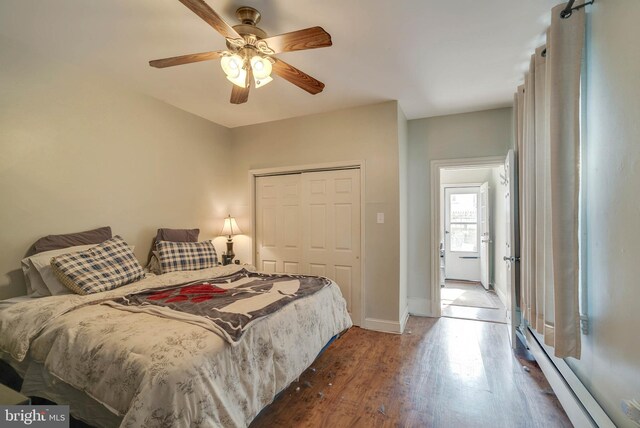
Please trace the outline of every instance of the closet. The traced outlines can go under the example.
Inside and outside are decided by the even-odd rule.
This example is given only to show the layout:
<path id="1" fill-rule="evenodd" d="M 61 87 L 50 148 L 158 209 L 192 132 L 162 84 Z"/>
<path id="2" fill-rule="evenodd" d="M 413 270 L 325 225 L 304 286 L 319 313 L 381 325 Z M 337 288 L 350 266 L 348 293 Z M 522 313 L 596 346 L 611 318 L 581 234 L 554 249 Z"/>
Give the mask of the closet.
<path id="1" fill-rule="evenodd" d="M 261 176 L 256 177 L 255 188 L 256 266 L 260 271 L 326 276 L 338 284 L 347 303 L 348 310 L 355 322 L 360 321 L 361 301 L 361 192 L 359 168 L 321 171 L 303 172 L 293 174 Z"/>

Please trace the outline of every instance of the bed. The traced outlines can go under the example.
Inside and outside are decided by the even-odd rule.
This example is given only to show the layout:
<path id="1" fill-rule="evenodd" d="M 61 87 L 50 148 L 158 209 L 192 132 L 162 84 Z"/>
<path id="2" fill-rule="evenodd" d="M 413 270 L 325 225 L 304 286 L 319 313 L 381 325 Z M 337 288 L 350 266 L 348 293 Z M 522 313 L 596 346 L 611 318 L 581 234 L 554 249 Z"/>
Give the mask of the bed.
<path id="1" fill-rule="evenodd" d="M 151 311 L 128 310 L 120 305 L 127 296 L 164 290 L 182 284 L 228 277 L 241 273 L 243 266 L 230 265 L 193 271 L 180 271 L 154 275 L 116 289 L 88 295 L 69 294 L 18 300 L 0 307 L 0 358 L 13 367 L 23 379 L 22 393 L 42 397 L 58 403 L 70 403 L 72 416 L 98 427 L 247 427 L 256 415 L 311 364 L 329 341 L 352 325 L 339 287 L 332 281 L 314 293 L 287 303 L 276 311 L 243 327 L 243 335 L 234 342 L 190 317 L 179 319 Z"/>

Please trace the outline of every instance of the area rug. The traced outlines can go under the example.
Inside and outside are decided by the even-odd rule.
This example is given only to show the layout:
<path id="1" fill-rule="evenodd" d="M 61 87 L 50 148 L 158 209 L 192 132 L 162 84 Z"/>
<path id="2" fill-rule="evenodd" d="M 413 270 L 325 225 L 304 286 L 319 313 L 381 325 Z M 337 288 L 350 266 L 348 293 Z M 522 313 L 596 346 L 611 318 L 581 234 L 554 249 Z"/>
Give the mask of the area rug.
<path id="1" fill-rule="evenodd" d="M 467 285 L 463 284 L 457 284 L 453 285 L 447 285 L 443 288 L 441 288 L 441 301 L 443 306 L 447 305 L 466 306 L 493 309 L 498 309 L 498 306 L 493 302 L 489 293 L 481 285 L 475 284 L 471 284 Z"/>

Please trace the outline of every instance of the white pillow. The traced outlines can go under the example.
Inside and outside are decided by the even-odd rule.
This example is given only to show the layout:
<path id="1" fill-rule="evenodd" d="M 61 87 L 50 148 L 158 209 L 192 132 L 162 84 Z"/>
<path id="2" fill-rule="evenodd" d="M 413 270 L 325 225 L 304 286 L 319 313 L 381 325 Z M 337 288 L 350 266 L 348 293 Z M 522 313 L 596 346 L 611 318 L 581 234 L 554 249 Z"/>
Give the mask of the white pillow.
<path id="1" fill-rule="evenodd" d="M 25 281 L 27 293 L 28 296 L 33 297 L 40 297 L 48 295 L 48 290 L 42 281 L 41 277 L 37 271 L 32 265 L 28 257 L 21 261 L 21 266 Z"/>
<path id="2" fill-rule="evenodd" d="M 54 274 L 50 264 L 51 258 L 63 254 L 81 251 L 94 247 L 96 244 L 77 246 L 43 252 L 24 259 L 21 262 L 22 268 L 27 286 L 27 294 L 31 297 L 38 297 L 67 294 L 73 294 L 70 290 L 61 283 Z"/>
<path id="3" fill-rule="evenodd" d="M 55 275 L 51 267 L 51 258 L 64 254 L 82 251 L 95 247 L 98 244 L 91 244 L 58 249 L 39 253 L 22 260 L 21 264 L 27 287 L 27 294 L 31 297 L 38 297 L 62 295 L 74 293 L 61 283 Z M 134 252 L 135 246 L 129 246 Z"/>

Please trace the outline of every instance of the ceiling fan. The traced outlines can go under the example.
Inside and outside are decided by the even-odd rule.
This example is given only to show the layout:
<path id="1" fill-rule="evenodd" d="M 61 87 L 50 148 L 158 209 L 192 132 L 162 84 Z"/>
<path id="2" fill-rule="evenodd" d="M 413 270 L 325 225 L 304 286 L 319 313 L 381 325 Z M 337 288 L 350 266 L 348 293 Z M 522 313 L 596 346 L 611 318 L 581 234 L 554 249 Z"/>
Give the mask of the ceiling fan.
<path id="1" fill-rule="evenodd" d="M 262 17 L 256 9 L 244 6 L 237 9 L 236 14 L 241 23 L 232 27 L 228 24 L 203 0 L 178 0 L 225 37 L 228 50 L 205 52 L 149 61 L 151 67 L 161 68 L 221 58 L 221 66 L 227 77 L 233 84 L 230 102 L 234 104 L 241 104 L 247 102 L 252 79 L 257 89 L 273 81 L 272 72 L 311 94 L 316 94 L 322 91 L 325 85 L 321 82 L 287 63 L 273 56 L 279 53 L 332 46 L 331 36 L 321 27 L 314 27 L 270 37 L 261 29 L 256 26 Z"/>

